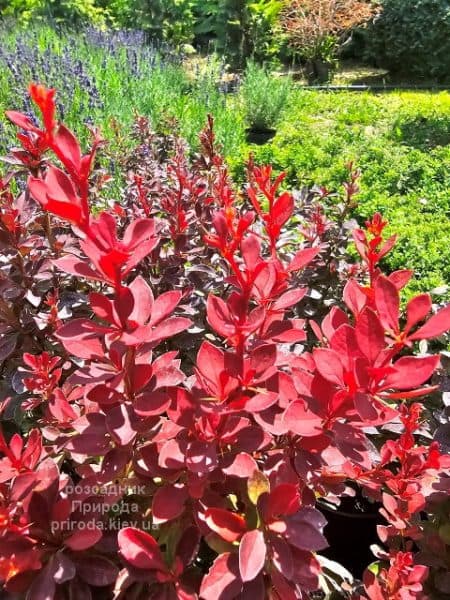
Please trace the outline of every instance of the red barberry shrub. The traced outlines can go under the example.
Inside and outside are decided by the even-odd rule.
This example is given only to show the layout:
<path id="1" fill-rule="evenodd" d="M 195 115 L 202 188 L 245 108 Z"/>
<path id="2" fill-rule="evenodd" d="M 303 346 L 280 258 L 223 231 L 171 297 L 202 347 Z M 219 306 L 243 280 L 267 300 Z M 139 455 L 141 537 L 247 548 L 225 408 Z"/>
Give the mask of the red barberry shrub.
<path id="1" fill-rule="evenodd" d="M 54 91 L 33 84 L 29 90 L 42 115 L 42 129 L 16 111 L 6 115 L 20 130 L 21 148 L 12 151 L 13 170 L 0 182 L 1 269 L 1 353 L 7 396 L 2 402 L 4 433 L 0 438 L 0 577 L 5 593 L 36 600 L 56 598 L 251 600 L 312 597 L 316 591 L 333 589 L 330 562 L 319 553 L 327 547 L 325 520 L 317 501 L 335 504 L 359 490 L 381 507 L 377 569 L 367 569 L 360 587 L 342 584 L 347 597 L 386 600 L 426 598 L 430 572 L 438 567 L 436 587 L 446 585 L 441 562 L 448 556 L 448 504 L 450 461 L 424 427 L 424 399 L 437 388 L 431 380 L 439 366 L 439 354 L 418 354 L 417 342 L 437 338 L 450 329 L 450 305 L 433 314 L 429 294 L 416 296 L 401 311 L 400 292 L 413 274 L 407 270 L 383 275 L 380 263 L 396 242 L 384 234 L 386 223 L 378 213 L 353 235 L 361 263 L 348 270 L 342 302 L 302 315 L 311 264 L 336 274 L 329 231 L 334 227 L 317 202 L 297 222 L 298 236 L 283 233 L 296 211 L 294 194 L 281 189 L 283 176 L 273 177 L 271 168 L 249 164 L 246 190 L 237 193 L 215 144 L 211 119 L 201 136 L 202 154 L 192 160 L 177 140 L 163 159 L 147 134 L 143 121 L 141 151 L 152 168 L 138 158 L 129 166 L 127 191 L 109 210 L 99 211 L 98 178 L 93 171 L 101 137 L 93 130 L 93 149 L 84 155 L 75 136 L 55 118 Z M 357 174 L 352 169 L 338 231 L 357 190 Z M 14 192 L 24 172 L 28 177 L 23 192 Z M 316 200 L 329 194 L 324 190 L 312 193 Z"/>

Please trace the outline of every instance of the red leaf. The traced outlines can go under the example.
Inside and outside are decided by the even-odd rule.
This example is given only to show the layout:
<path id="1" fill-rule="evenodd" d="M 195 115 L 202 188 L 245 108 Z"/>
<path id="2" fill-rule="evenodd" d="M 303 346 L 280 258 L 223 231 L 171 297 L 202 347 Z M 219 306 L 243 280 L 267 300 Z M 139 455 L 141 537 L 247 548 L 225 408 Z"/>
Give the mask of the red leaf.
<path id="1" fill-rule="evenodd" d="M 5 111 L 5 115 L 13 124 L 22 129 L 26 131 L 35 131 L 38 129 L 34 125 L 30 118 L 23 114 L 17 111 Z"/>
<path id="2" fill-rule="evenodd" d="M 164 443 L 159 452 L 158 459 L 158 463 L 162 468 L 171 469 L 180 469 L 184 468 L 185 464 L 185 455 L 181 449 L 178 440 L 172 439 Z"/>
<path id="3" fill-rule="evenodd" d="M 125 276 L 138 264 L 157 246 L 159 239 L 155 237 L 141 243 L 138 247 L 133 249 L 129 247 L 129 251 L 132 251 L 132 254 L 128 256 L 123 274 Z"/>
<path id="4" fill-rule="evenodd" d="M 82 211 L 80 207 L 75 204 L 70 204 L 64 201 L 60 201 L 50 198 L 49 197 L 44 207 L 47 211 L 62 219 L 74 224 L 77 225 L 82 221 Z"/>
<path id="5" fill-rule="evenodd" d="M 83 277 L 88 279 L 92 279 L 98 281 L 102 281 L 102 278 L 92 269 L 91 269 L 87 263 L 75 256 L 69 254 L 61 258 L 52 261 L 54 265 L 64 272 L 79 277 Z"/>
<path id="6" fill-rule="evenodd" d="M 276 344 L 263 344 L 252 351 L 251 356 L 251 368 L 254 369 L 255 373 L 257 376 L 261 375 L 265 372 L 270 368 L 275 365 L 276 360 L 277 356 L 277 348 Z"/>
<path id="7" fill-rule="evenodd" d="M 146 282 L 141 276 L 137 276 L 129 286 L 134 300 L 134 305 L 128 319 L 142 325 L 148 322 L 152 314 L 154 300 L 152 290 Z"/>
<path id="8" fill-rule="evenodd" d="M 303 401 L 299 400 L 291 403 L 286 410 L 283 417 L 283 421 L 290 431 L 295 434 L 307 437 L 313 437 L 319 435 L 323 429 L 322 419 L 317 415 L 307 409 Z"/>
<path id="9" fill-rule="evenodd" d="M 242 240 L 241 245 L 241 252 L 244 259 L 246 265 L 249 270 L 253 270 L 257 264 L 260 259 L 261 245 L 258 237 L 252 234 L 250 234 Z"/>
<path id="10" fill-rule="evenodd" d="M 294 343 L 304 341 L 306 338 L 306 334 L 303 329 L 304 325 L 304 320 L 300 319 L 286 319 L 283 321 L 276 321 L 272 322 L 267 331 L 265 338 L 276 342 L 287 343 Z"/>
<path id="11" fill-rule="evenodd" d="M 206 391 L 214 395 L 219 399 L 223 399 L 238 386 L 238 380 L 234 377 L 238 374 L 232 360 L 233 356 L 228 353 L 225 353 L 221 350 L 208 342 L 203 342 L 199 350 L 197 357 L 197 375 L 200 387 L 204 387 Z"/>
<path id="12" fill-rule="evenodd" d="M 58 329 L 55 335 L 61 341 L 68 352 L 80 358 L 89 359 L 96 357 L 102 357 L 104 353 L 101 337 L 102 334 L 108 333 L 109 329 L 98 325 L 87 319 L 80 318 L 78 319 L 73 319 Z"/>
<path id="13" fill-rule="evenodd" d="M 313 260 L 320 252 L 320 247 L 314 247 L 312 248 L 308 248 L 301 250 L 296 254 L 291 262 L 288 266 L 288 271 L 291 272 L 299 270 L 303 268 Z"/>
<path id="14" fill-rule="evenodd" d="M 183 317 L 170 317 L 155 327 L 152 332 L 151 336 L 151 340 L 152 344 L 159 343 L 164 340 L 170 337 L 174 336 L 188 328 L 193 323 L 190 319 Z"/>
<path id="15" fill-rule="evenodd" d="M 280 228 L 288 221 L 292 214 L 294 207 L 294 202 L 293 197 L 289 192 L 284 192 L 275 202 L 272 208 L 270 216 L 272 223 L 278 228 Z"/>
<path id="16" fill-rule="evenodd" d="M 80 170 L 81 162 L 81 150 L 78 141 L 72 132 L 64 125 L 61 123 L 54 138 L 54 143 L 56 147 L 58 157 L 68 169 L 73 169 L 77 174 Z"/>
<path id="17" fill-rule="evenodd" d="M 177 291 L 171 291 L 163 294 L 156 299 L 153 305 L 150 321 L 151 325 L 156 325 L 171 314 L 175 309 L 179 303 L 182 296 L 181 292 Z"/>
<path id="18" fill-rule="evenodd" d="M 133 391 L 137 392 L 143 388 L 149 382 L 153 375 L 153 369 L 151 364 L 133 364 L 129 369 L 129 378 Z"/>
<path id="19" fill-rule="evenodd" d="M 386 596 L 382 589 L 378 580 L 376 576 L 373 572 L 368 569 L 364 571 L 363 577 L 365 592 L 367 593 L 369 600 L 385 600 Z"/>
<path id="20" fill-rule="evenodd" d="M 78 224 L 81 218 L 82 214 L 81 206 L 73 182 L 65 172 L 51 165 L 47 172 L 44 180 L 33 177 L 29 178 L 28 184 L 31 195 L 47 210 L 73 223 Z"/>
<path id="21" fill-rule="evenodd" d="M 300 509 L 300 493 L 297 485 L 288 483 L 283 483 L 274 488 L 269 495 L 267 506 L 267 516 L 270 520 L 274 520 L 280 517 L 294 514 Z"/>
<path id="22" fill-rule="evenodd" d="M 111 407 L 107 412 L 106 417 L 106 422 L 109 432 L 116 443 L 122 446 L 126 446 L 133 441 L 136 435 L 136 431 L 133 427 L 132 420 L 133 414 L 132 410 L 128 405 L 120 404 L 120 405 Z"/>
<path id="23" fill-rule="evenodd" d="M 100 319 L 105 320 L 110 324 L 114 323 L 113 302 L 101 293 L 91 292 L 89 296 L 89 300 L 91 307 L 93 311 Z"/>
<path id="24" fill-rule="evenodd" d="M 74 454 L 97 456 L 100 456 L 106 454 L 110 447 L 110 443 L 107 437 L 100 437 L 96 434 L 86 433 L 88 434 L 82 434 L 71 437 L 64 447 Z"/>
<path id="25" fill-rule="evenodd" d="M 344 385 L 344 373 L 343 366 L 338 354 L 332 350 L 325 348 L 318 348 L 313 350 L 313 357 L 318 371 L 326 380 L 339 386 Z"/>
<path id="26" fill-rule="evenodd" d="M 365 306 L 367 301 L 367 297 L 361 289 L 358 283 L 354 280 L 350 279 L 344 287 L 343 296 L 344 301 L 348 308 L 350 309 L 354 316 L 357 316 Z"/>
<path id="27" fill-rule="evenodd" d="M 393 365 L 395 372 L 387 376 L 382 389 L 387 389 L 391 388 L 399 390 L 409 390 L 421 385 L 427 381 L 432 375 L 436 369 L 439 363 L 439 356 L 419 357 L 411 357 L 407 356 L 401 358 Z"/>
<path id="28" fill-rule="evenodd" d="M 385 346 L 385 341 L 384 330 L 375 312 L 366 306 L 357 318 L 355 332 L 358 345 L 361 350 L 371 363 L 374 363 L 382 350 Z"/>
<path id="29" fill-rule="evenodd" d="M 72 550 L 77 551 L 85 550 L 93 546 L 100 540 L 102 536 L 102 532 L 96 527 L 92 529 L 87 528 L 76 530 L 72 535 L 65 539 L 64 544 Z"/>
<path id="30" fill-rule="evenodd" d="M 126 230 L 123 239 L 123 244 L 133 249 L 140 247 L 143 242 L 154 235 L 155 231 L 155 225 L 152 219 L 143 218 L 132 221 Z M 156 237 L 155 243 L 158 241 Z"/>
<path id="31" fill-rule="evenodd" d="M 302 289 L 296 289 L 288 291 L 281 295 L 279 299 L 273 304 L 272 308 L 275 310 L 283 310 L 291 307 L 301 301 L 307 291 L 307 287 Z"/>
<path id="32" fill-rule="evenodd" d="M 210 529 L 216 533 L 225 540 L 229 542 L 233 542 L 238 541 L 247 530 L 246 522 L 244 518 L 237 514 L 221 508 L 208 508 L 205 513 L 205 519 Z"/>
<path id="33" fill-rule="evenodd" d="M 185 378 L 184 373 L 178 368 L 177 364 L 166 364 L 168 365 L 159 364 L 159 362 L 162 357 L 158 357 L 153 364 L 153 372 L 155 379 L 155 387 L 159 388 L 169 386 L 175 386 L 183 382 Z M 178 359 L 175 363 L 179 363 Z"/>
<path id="34" fill-rule="evenodd" d="M 114 405 L 120 403 L 123 399 L 123 395 L 115 390 L 110 388 L 104 384 L 100 384 L 95 386 L 89 390 L 86 395 L 88 399 L 101 405 L 102 406 Z"/>
<path id="35" fill-rule="evenodd" d="M 339 308 L 334 306 L 323 320 L 321 326 L 323 333 L 329 342 L 338 328 L 342 325 L 346 325 L 349 323 L 348 318 L 344 311 Z"/>
<path id="36" fill-rule="evenodd" d="M 56 389 L 52 396 L 50 398 L 48 402 L 49 411 L 55 419 L 62 423 L 67 423 L 76 419 L 78 416 L 65 397 L 63 393 L 60 389 Z"/>
<path id="37" fill-rule="evenodd" d="M 239 545 L 239 568 L 242 580 L 242 581 L 247 582 L 253 580 L 260 572 L 264 566 L 267 550 L 263 533 L 256 529 L 244 534 Z"/>
<path id="38" fill-rule="evenodd" d="M 429 294 L 420 294 L 409 301 L 407 305 L 407 316 L 406 331 L 409 331 L 413 327 L 419 322 L 423 320 L 431 310 L 432 305 L 431 298 Z"/>
<path id="39" fill-rule="evenodd" d="M 217 557 L 209 571 L 203 579 L 201 584 L 199 596 L 203 600 L 235 600 L 242 588 L 242 582 L 239 573 L 238 555 L 229 553 L 223 553 Z"/>
<path id="40" fill-rule="evenodd" d="M 234 334 L 236 330 L 230 310 L 227 304 L 220 298 L 210 294 L 207 301 L 207 320 L 212 329 L 221 336 L 227 338 Z"/>
<path id="41" fill-rule="evenodd" d="M 118 543 L 120 552 L 126 561 L 136 568 L 140 569 L 161 571 L 166 573 L 167 569 L 157 542 L 151 535 L 143 531 L 130 527 L 119 530 L 118 536 Z"/>
<path id="42" fill-rule="evenodd" d="M 276 403 L 278 399 L 278 395 L 277 393 L 265 391 L 257 394 L 248 400 L 245 404 L 245 410 L 249 412 L 260 412 L 268 408 Z"/>
<path id="43" fill-rule="evenodd" d="M 153 498 L 152 506 L 153 522 L 157 524 L 163 523 L 174 519 L 180 516 L 185 511 L 185 503 L 188 497 L 188 493 L 186 487 L 181 484 L 167 484 L 157 490 Z"/>
<path id="44" fill-rule="evenodd" d="M 435 338 L 450 330 L 450 305 L 448 305 L 430 318 L 422 327 L 409 337 L 410 340 L 418 340 Z"/>
<path id="45" fill-rule="evenodd" d="M 215 444 L 205 442 L 198 440 L 190 443 L 186 452 L 186 464 L 190 471 L 199 474 L 204 474 L 213 471 L 217 466 L 217 453 Z"/>
<path id="46" fill-rule="evenodd" d="M 385 277 L 380 275 L 376 280 L 374 287 L 375 295 L 375 303 L 380 320 L 385 330 L 396 333 L 399 327 L 399 307 L 400 303 L 399 294 L 397 288 L 390 280 Z"/>
<path id="47" fill-rule="evenodd" d="M 364 421 L 372 421 L 377 419 L 378 414 L 374 406 L 374 404 L 370 395 L 362 393 L 356 393 L 354 399 L 355 408 L 360 416 Z"/>
<path id="48" fill-rule="evenodd" d="M 389 281 L 391 281 L 399 291 L 405 287 L 411 278 L 414 274 L 414 271 L 405 269 L 403 270 L 399 270 L 392 273 L 388 276 Z"/>
<path id="49" fill-rule="evenodd" d="M 229 476 L 233 476 L 241 478 L 250 478 L 257 469 L 258 471 L 258 466 L 256 462 L 252 456 L 246 453 L 241 452 L 235 456 L 232 463 L 227 467 L 222 468 L 222 470 L 225 474 Z"/>

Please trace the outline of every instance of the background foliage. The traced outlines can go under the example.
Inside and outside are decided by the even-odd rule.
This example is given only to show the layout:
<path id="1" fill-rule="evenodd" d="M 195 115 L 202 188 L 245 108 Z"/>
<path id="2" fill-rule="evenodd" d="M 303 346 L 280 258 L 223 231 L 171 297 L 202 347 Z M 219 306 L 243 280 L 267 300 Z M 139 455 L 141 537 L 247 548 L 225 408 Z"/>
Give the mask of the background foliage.
<path id="1" fill-rule="evenodd" d="M 443 80 L 448 79 L 450 72 L 450 3 L 446 0 L 383 0 L 381 13 L 374 22 L 367 40 L 367 58 L 393 72 Z"/>

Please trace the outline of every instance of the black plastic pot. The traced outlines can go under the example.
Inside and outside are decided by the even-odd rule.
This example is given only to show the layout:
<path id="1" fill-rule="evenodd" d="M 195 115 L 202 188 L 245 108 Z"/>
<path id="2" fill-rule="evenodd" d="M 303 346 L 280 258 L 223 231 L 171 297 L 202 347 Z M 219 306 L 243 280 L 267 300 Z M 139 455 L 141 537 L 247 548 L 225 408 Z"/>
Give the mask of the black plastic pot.
<path id="1" fill-rule="evenodd" d="M 322 552 L 324 556 L 341 564 L 356 578 L 360 579 L 366 567 L 375 560 L 369 546 L 379 543 L 376 526 L 385 522 L 379 512 L 380 504 L 367 501 L 364 497 L 358 495 L 352 498 L 343 498 L 340 506 L 336 509 L 331 508 L 328 504 L 319 501 L 318 506 L 327 520 L 327 524 L 324 530 L 324 534 L 329 544 L 329 548 Z"/>
<path id="2" fill-rule="evenodd" d="M 262 129 L 254 128 L 246 128 L 246 138 L 247 142 L 259 145 L 263 145 L 272 139 L 276 135 L 276 130 L 271 128 Z"/>
<path id="3" fill-rule="evenodd" d="M 309 85 L 316 84 L 325 83 L 329 82 L 333 67 L 332 63 L 327 62 L 322 60 L 314 59 L 316 60 L 309 60 L 305 65 L 305 74 L 308 81 Z"/>

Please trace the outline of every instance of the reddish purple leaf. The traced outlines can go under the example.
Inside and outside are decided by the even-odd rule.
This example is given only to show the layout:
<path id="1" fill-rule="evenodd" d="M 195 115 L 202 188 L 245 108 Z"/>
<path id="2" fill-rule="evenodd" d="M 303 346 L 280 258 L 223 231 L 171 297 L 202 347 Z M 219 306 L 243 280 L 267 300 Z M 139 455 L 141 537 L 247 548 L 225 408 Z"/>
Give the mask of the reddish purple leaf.
<path id="1" fill-rule="evenodd" d="M 65 540 L 64 544 L 72 550 L 77 551 L 85 550 L 91 547 L 97 543 L 102 537 L 102 532 L 95 526 L 94 528 L 90 528 L 86 527 L 82 529 L 78 529 L 67 538 Z"/>
<path id="2" fill-rule="evenodd" d="M 296 254 L 291 262 L 288 266 L 288 271 L 293 272 L 299 270 L 303 268 L 307 265 L 319 254 L 321 249 L 318 247 L 314 247 L 312 248 L 308 248 L 301 250 Z"/>
<path id="3" fill-rule="evenodd" d="M 181 484 L 167 484 L 157 490 L 153 498 L 152 506 L 153 522 L 157 524 L 163 523 L 174 519 L 180 516 L 185 511 L 185 503 L 188 497 L 188 492 L 185 486 Z"/>
<path id="4" fill-rule="evenodd" d="M 203 600 L 235 600 L 242 588 L 242 581 L 239 574 L 238 556 L 236 554 L 224 553 L 218 556 L 207 574 L 203 578 L 200 589 L 200 598 Z"/>
<path id="5" fill-rule="evenodd" d="M 291 403 L 286 410 L 283 417 L 283 422 L 292 433 L 308 437 L 313 437 L 319 435 L 323 429 L 322 418 L 307 409 L 303 401 L 299 400 Z"/>
<path id="6" fill-rule="evenodd" d="M 267 550 L 262 531 L 255 529 L 244 534 L 240 542 L 239 549 L 239 568 L 241 577 L 243 582 L 252 581 L 260 572 L 264 566 Z"/>
<path id="7" fill-rule="evenodd" d="M 143 531 L 130 527 L 128 527 L 120 530 L 117 538 L 120 552 L 126 561 L 136 568 L 140 569 L 161 571 L 166 573 L 167 569 L 157 542 L 151 535 Z"/>
<path id="8" fill-rule="evenodd" d="M 90 585 L 97 587 L 101 587 L 113 584 L 115 581 L 119 572 L 117 566 L 111 561 L 100 555 L 85 556 L 83 555 L 76 558 L 76 572 L 84 581 Z"/>

